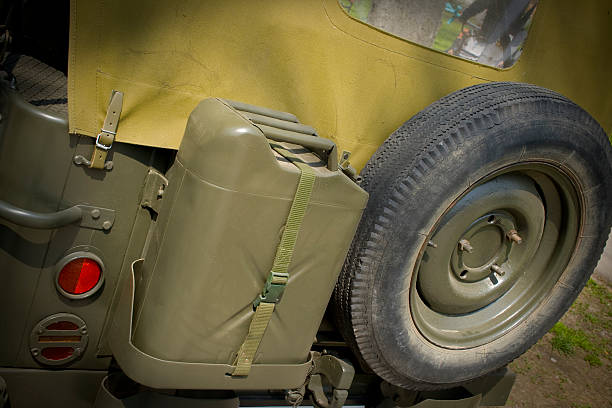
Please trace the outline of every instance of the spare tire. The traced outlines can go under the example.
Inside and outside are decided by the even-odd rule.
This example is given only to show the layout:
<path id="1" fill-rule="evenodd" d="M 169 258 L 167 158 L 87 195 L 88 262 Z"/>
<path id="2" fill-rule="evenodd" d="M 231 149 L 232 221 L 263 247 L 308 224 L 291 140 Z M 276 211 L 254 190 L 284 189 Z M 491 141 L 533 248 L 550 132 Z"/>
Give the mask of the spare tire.
<path id="1" fill-rule="evenodd" d="M 553 326 L 574 301 L 588 279 L 601 254 L 612 222 L 612 147 L 598 123 L 580 107 L 555 92 L 527 84 L 491 83 L 465 88 L 434 103 L 396 130 L 377 151 L 362 171 L 363 186 L 371 196 L 335 290 L 334 305 L 337 323 L 349 344 L 368 367 L 389 383 L 409 389 L 438 389 L 460 385 L 502 367 L 526 351 Z"/>

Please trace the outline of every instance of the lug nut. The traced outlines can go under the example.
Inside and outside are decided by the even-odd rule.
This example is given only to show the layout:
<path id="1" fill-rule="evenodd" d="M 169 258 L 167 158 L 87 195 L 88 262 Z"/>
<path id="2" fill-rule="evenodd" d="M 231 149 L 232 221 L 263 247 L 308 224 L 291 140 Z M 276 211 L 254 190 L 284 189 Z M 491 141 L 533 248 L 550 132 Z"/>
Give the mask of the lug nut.
<path id="1" fill-rule="evenodd" d="M 501 276 L 505 275 L 505 271 L 499 266 L 495 264 L 494 263 L 491 267 L 491 270 L 498 275 Z"/>
<path id="2" fill-rule="evenodd" d="M 470 254 L 473 250 L 473 248 L 470 243 L 467 239 L 463 239 L 459 241 L 459 249 L 462 251 L 466 251 Z"/>
<path id="3" fill-rule="evenodd" d="M 513 230 L 508 231 L 507 235 L 510 240 L 518 244 L 520 244 L 522 243 L 522 239 L 518 234 L 516 230 L 512 229 Z"/>

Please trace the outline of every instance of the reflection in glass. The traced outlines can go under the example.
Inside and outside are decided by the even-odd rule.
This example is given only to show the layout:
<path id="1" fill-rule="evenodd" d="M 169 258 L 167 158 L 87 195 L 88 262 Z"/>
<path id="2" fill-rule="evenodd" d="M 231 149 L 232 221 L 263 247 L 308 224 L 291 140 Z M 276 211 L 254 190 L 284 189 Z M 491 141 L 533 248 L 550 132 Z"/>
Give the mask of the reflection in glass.
<path id="1" fill-rule="evenodd" d="M 466 59 L 501 68 L 511 67 L 520 56 L 538 0 L 455 0 L 451 1 L 435 0 L 339 0 L 340 4 L 349 15 L 382 30 L 415 43 Z"/>

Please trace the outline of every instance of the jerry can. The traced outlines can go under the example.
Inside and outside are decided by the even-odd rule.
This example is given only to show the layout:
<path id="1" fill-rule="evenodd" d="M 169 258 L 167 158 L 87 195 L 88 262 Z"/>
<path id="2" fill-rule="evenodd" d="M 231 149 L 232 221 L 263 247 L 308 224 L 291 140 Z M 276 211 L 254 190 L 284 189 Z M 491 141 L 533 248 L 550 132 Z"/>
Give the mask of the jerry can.
<path id="1" fill-rule="evenodd" d="M 248 377 L 257 377 L 257 366 L 302 365 L 309 361 L 309 352 L 368 197 L 358 184 L 340 170 L 331 153 L 335 154 L 333 143 L 317 136 L 312 128 L 298 123 L 292 115 L 219 99 L 210 98 L 201 102 L 192 113 L 174 163 L 168 172 L 168 186 L 158 220 L 158 231 L 154 234 L 135 279 L 132 331 L 133 347 L 157 360 L 225 367 L 219 373 L 228 377 L 254 316 L 254 305 L 261 293 L 273 264 L 296 194 L 301 171 L 296 163 L 307 167 L 314 176 L 312 189 L 298 233 L 288 271 L 288 279 L 281 298 L 276 300 L 276 305 L 254 358 L 253 369 Z"/>

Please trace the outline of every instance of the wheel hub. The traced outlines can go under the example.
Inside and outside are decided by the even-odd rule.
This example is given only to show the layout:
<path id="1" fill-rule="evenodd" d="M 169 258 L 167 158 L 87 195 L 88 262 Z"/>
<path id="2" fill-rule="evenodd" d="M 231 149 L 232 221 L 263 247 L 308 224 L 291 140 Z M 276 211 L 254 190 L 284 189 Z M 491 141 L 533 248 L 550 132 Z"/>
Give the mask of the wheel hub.
<path id="1" fill-rule="evenodd" d="M 503 175 L 476 187 L 455 205 L 444 218 L 432 238 L 438 248 L 428 248 L 423 258 L 418 277 L 419 288 L 425 300 L 435 312 L 454 315 L 469 313 L 485 307 L 503 295 L 525 271 L 523 267 L 533 256 L 538 248 L 544 225 L 545 212 L 542 200 L 529 177 L 517 175 Z M 513 233 L 520 238 L 521 244 L 517 244 L 518 238 L 510 239 Z"/>
<path id="2" fill-rule="evenodd" d="M 488 278 L 491 274 L 496 272 L 492 267 L 501 265 L 507 261 L 514 242 L 507 238 L 508 232 L 516 229 L 516 222 L 510 214 L 504 212 L 488 213 L 474 221 L 463 235 L 451 256 L 451 266 L 456 277 L 465 282 L 476 282 Z M 502 269 L 496 273 L 503 276 L 506 272 Z M 465 243 L 469 244 L 470 248 L 465 248 Z"/>
<path id="3" fill-rule="evenodd" d="M 414 323 L 424 338 L 440 346 L 451 349 L 471 348 L 487 343 L 505 334 L 527 317 L 547 295 L 568 263 L 575 247 L 581 220 L 580 202 L 574 185 L 570 178 L 557 167 L 541 162 L 530 162 L 513 165 L 497 171 L 473 186 L 444 212 L 428 234 L 410 285 L 410 309 Z"/>

